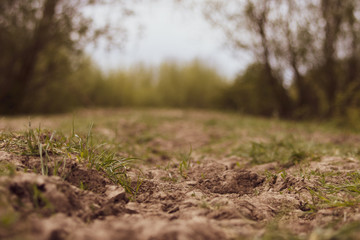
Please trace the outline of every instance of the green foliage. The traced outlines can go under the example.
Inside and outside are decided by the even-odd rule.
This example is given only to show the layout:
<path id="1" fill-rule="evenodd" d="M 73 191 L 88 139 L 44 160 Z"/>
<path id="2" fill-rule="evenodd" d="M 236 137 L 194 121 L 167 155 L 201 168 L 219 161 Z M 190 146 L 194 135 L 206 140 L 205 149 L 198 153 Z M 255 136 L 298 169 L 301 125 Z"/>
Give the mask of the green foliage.
<path id="1" fill-rule="evenodd" d="M 249 158 L 252 164 L 262 164 L 266 163 L 275 162 L 281 163 L 283 167 L 290 167 L 297 164 L 302 162 L 308 159 L 316 160 L 318 157 L 317 151 L 319 146 L 316 146 L 302 142 L 300 142 L 291 135 L 279 140 L 275 138 L 271 138 L 268 142 L 252 142 L 248 145 L 244 145 L 236 149 L 234 149 L 234 153 L 239 154 L 244 157 Z"/>
<path id="2" fill-rule="evenodd" d="M 176 63 L 164 63 L 159 68 L 138 64 L 126 70 L 120 70 L 114 71 L 106 75 L 99 70 L 97 66 L 93 64 L 89 58 L 78 58 L 79 62 L 75 70 L 64 69 L 64 73 L 59 79 L 53 78 L 51 82 L 44 87 L 37 90 L 29 98 L 25 97 L 26 101 L 23 105 L 27 112 L 35 113 L 39 112 L 46 113 L 50 113 L 68 111 L 78 107 L 174 107 L 197 108 L 213 108 L 221 106 L 220 100 L 226 85 L 225 80 L 216 71 L 197 60 L 185 65 L 181 65 Z M 36 98 L 32 98 L 35 94 Z"/>
<path id="3" fill-rule="evenodd" d="M 360 173 L 356 172 L 351 173 L 347 174 L 345 180 L 342 180 L 335 183 L 329 183 L 326 179 L 334 174 L 336 177 L 336 172 L 319 173 L 315 171 L 311 174 L 317 176 L 318 182 L 318 187 L 313 189 L 308 189 L 308 190 L 312 197 L 312 202 L 308 204 L 308 205 L 312 211 L 317 211 L 321 209 L 328 208 L 348 207 L 357 206 L 360 204 Z"/>
<path id="4" fill-rule="evenodd" d="M 266 80 L 264 67 L 261 63 L 255 63 L 250 65 L 243 74 L 237 77 L 235 81 L 232 85 L 228 87 L 224 93 L 224 103 L 225 107 L 231 108 L 244 113 L 256 115 L 273 116 L 278 110 L 274 93 L 273 93 L 269 84 Z"/>
<path id="5" fill-rule="evenodd" d="M 102 74 L 98 71 L 98 77 L 86 84 L 86 71 L 83 77 L 78 80 L 88 86 L 93 86 L 93 88 L 81 94 L 88 97 L 89 106 L 118 107 L 173 107 L 196 108 L 212 108 L 219 107 L 223 90 L 226 85 L 225 81 L 216 71 L 197 60 L 183 66 L 176 63 L 164 63 L 158 68 L 138 64 L 127 70 L 118 70 L 113 72 L 106 76 Z M 88 70 L 95 72 L 94 68 L 89 67 Z M 79 88 L 78 92 L 83 92 Z"/>
<path id="6" fill-rule="evenodd" d="M 127 106 L 142 106 L 144 107 L 157 105 L 157 94 L 155 90 L 155 86 L 154 69 L 141 64 L 138 64 L 127 70 L 119 70 L 111 72 L 108 76 L 98 79 L 96 86 L 91 93 L 92 99 L 92 104 L 96 106 L 116 107 Z"/>
<path id="7" fill-rule="evenodd" d="M 106 4 L 102 1 L 98 1 L 34 0 L 25 1 L 19 0 L 5 0 L 0 2 L 0 29 L 1 33 L 0 38 L 1 53 L 0 58 L 0 114 L 34 113 L 49 113 L 67 111 L 79 105 L 83 106 L 87 99 L 90 80 L 82 81 L 77 81 L 82 68 L 83 50 L 87 44 L 108 33 L 111 28 L 102 28 L 94 25 L 92 19 L 84 14 L 83 8 L 99 3 Z M 88 78 L 91 71 L 87 71 L 86 78 Z"/>
<path id="8" fill-rule="evenodd" d="M 184 66 L 173 63 L 165 63 L 160 66 L 158 88 L 158 92 L 161 101 L 161 105 L 169 107 L 180 107 L 203 108 L 211 108 L 218 107 L 221 96 L 226 84 L 221 76 L 213 69 L 205 65 L 198 60 L 196 60 Z"/>
<path id="9" fill-rule="evenodd" d="M 73 129 L 72 135 L 68 137 L 59 132 L 55 132 L 51 133 L 47 130 L 35 129 L 30 128 L 23 136 L 18 137 L 18 139 L 13 139 L 24 149 L 21 154 L 26 155 L 40 156 L 40 170 L 42 175 L 58 175 L 66 179 L 67 174 L 64 170 L 66 166 L 66 158 L 75 157 L 78 161 L 87 165 L 89 169 L 95 169 L 98 171 L 105 173 L 108 178 L 115 183 L 121 185 L 128 193 L 135 194 L 136 190 L 131 187 L 131 179 L 128 177 L 127 172 L 129 165 L 133 162 L 134 158 L 124 157 L 120 156 L 106 146 L 106 143 L 100 143 L 94 140 L 92 136 L 92 123 L 86 135 L 77 135 Z M 87 188 L 81 181 L 79 184 L 81 188 Z"/>
<path id="10" fill-rule="evenodd" d="M 282 1 L 280 8 L 275 6 L 271 1 L 249 0 L 245 2 L 239 1 L 232 1 L 232 8 L 218 0 L 215 4 L 197 3 L 202 7 L 207 20 L 215 27 L 219 28 L 226 35 L 228 44 L 242 53 L 245 48 L 254 58 L 255 64 L 249 66 L 248 70 L 238 78 L 232 87 L 226 94 L 230 96 L 227 100 L 227 105 L 234 109 L 253 114 L 271 116 L 276 112 L 280 117 L 295 118 L 339 118 L 347 121 L 349 116 L 352 123 L 356 115 L 352 109 L 359 112 L 360 106 L 359 98 L 360 86 L 360 64 L 359 51 L 360 43 L 359 30 L 360 18 L 356 16 L 360 7 L 360 2 L 352 0 L 342 1 L 319 1 L 315 2 L 310 0 L 296 1 Z"/>
<path id="11" fill-rule="evenodd" d="M 180 174 L 183 178 L 187 178 L 186 169 L 187 171 L 190 167 L 191 161 L 192 147 L 190 147 L 190 149 L 188 153 L 180 153 L 179 156 L 180 163 L 179 164 L 179 170 Z"/>
<path id="12" fill-rule="evenodd" d="M 0 6 L 1 16 L 0 28 L 2 33 L 0 37 L 0 41 L 2 48 L 0 59 L 0 96 L 1 100 L 0 105 L 0 111 L 3 113 L 16 113 L 19 111 L 27 111 L 27 100 L 32 99 L 37 95 L 41 96 L 41 89 L 64 79 L 71 69 L 72 62 L 72 58 L 78 55 L 79 51 L 79 47 L 76 41 L 74 41 L 71 35 L 76 33 L 80 39 L 87 33 L 78 29 L 84 29 L 87 19 L 79 13 L 76 21 L 74 21 L 74 15 L 77 11 L 78 3 L 74 3 L 70 4 L 66 7 L 60 7 L 65 2 L 60 0 L 56 1 L 49 0 L 37 1 L 32 0 L 28 1 L 23 1 L 15 0 L 13 1 L 1 1 Z"/>

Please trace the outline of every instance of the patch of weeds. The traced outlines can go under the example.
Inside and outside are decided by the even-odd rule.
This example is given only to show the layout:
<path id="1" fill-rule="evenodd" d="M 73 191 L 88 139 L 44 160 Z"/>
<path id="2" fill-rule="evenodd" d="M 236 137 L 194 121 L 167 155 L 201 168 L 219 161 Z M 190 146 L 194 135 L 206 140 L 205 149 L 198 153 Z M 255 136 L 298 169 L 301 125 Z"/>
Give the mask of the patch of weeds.
<path id="1" fill-rule="evenodd" d="M 266 181 L 272 184 L 275 184 L 277 180 L 278 177 L 277 174 L 273 173 L 269 171 L 265 171 Z"/>
<path id="2" fill-rule="evenodd" d="M 63 157 L 62 161 L 58 161 L 56 158 L 54 161 L 54 165 L 52 173 L 53 176 L 59 176 L 63 178 L 64 179 L 66 179 L 67 175 L 65 174 L 66 164 L 66 159 L 64 158 Z"/>
<path id="3" fill-rule="evenodd" d="M 85 165 L 90 169 L 94 169 L 104 173 L 113 182 L 122 186 L 129 194 L 133 194 L 137 191 L 131 187 L 131 180 L 126 173 L 135 159 L 128 157 L 124 157 L 114 151 L 108 144 L 99 142 L 93 138 L 92 132 L 93 126 L 92 123 L 85 135 L 75 133 L 74 124 L 73 125 L 71 136 L 66 136 L 60 132 L 55 131 L 51 132 L 40 128 L 32 129 L 29 123 L 29 128 L 23 135 L 14 135 L 12 141 L 16 143 L 18 150 L 14 149 L 16 153 L 20 153 L 27 156 L 35 156 L 39 157 L 40 163 L 39 169 L 34 168 L 33 170 L 43 175 L 54 175 L 59 176 L 65 179 L 71 170 L 67 169 L 67 159 L 75 159 L 80 163 Z"/>
<path id="4" fill-rule="evenodd" d="M 134 201 L 135 200 L 142 184 L 144 180 L 142 176 L 138 176 L 136 183 L 134 188 L 132 188 L 132 196 L 130 198 L 131 201 Z"/>
<path id="5" fill-rule="evenodd" d="M 131 165 L 135 159 L 131 158 L 121 157 L 111 151 L 105 150 L 96 155 L 93 162 L 96 170 L 105 172 L 108 178 L 113 182 L 122 186 L 128 193 L 135 194 L 136 190 L 131 187 L 131 180 L 127 173 Z"/>
<path id="6" fill-rule="evenodd" d="M 286 179 L 287 175 L 286 171 L 284 170 L 282 170 L 280 174 L 281 177 L 284 181 Z"/>
<path id="7" fill-rule="evenodd" d="M 10 177 L 15 175 L 16 171 L 16 167 L 13 164 L 4 162 L 0 162 L 0 176 L 10 176 Z"/>
<path id="8" fill-rule="evenodd" d="M 358 172 L 348 173 L 343 180 L 337 173 L 328 172 L 330 173 L 325 173 L 319 174 L 318 180 L 318 187 L 313 189 L 308 189 L 308 190 L 312 197 L 312 204 L 308 204 L 312 211 L 316 211 L 320 209 L 328 208 L 349 207 L 356 206 L 360 204 L 360 175 Z M 338 176 L 339 181 L 335 183 L 332 183 L 326 179 L 330 176 Z"/>
<path id="9" fill-rule="evenodd" d="M 282 167 L 288 168 L 295 165 L 300 163 L 308 159 L 315 160 L 319 158 L 313 146 L 306 145 L 306 144 L 296 139 L 292 135 L 279 140 L 273 137 L 267 142 L 251 142 L 250 145 L 244 145 L 234 150 L 233 154 L 243 157 L 249 158 L 251 164 L 255 165 L 276 162 L 280 163 Z"/>
<path id="10" fill-rule="evenodd" d="M 13 133 L 11 132 L 4 132 L 0 131 L 0 149 L 7 152 L 12 152 L 16 151 L 19 147 L 18 146 L 17 141 L 13 141 L 18 137 Z"/>
<path id="11" fill-rule="evenodd" d="M 187 177 L 186 169 L 187 170 L 189 169 L 191 165 L 191 160 L 192 148 L 190 145 L 190 149 L 188 153 L 180 153 L 179 156 L 180 163 L 179 164 L 179 171 L 181 176 L 186 179 Z"/>
<path id="12" fill-rule="evenodd" d="M 35 130 L 31 128 L 30 129 L 31 125 L 29 125 L 29 129 L 24 133 L 24 137 L 25 141 L 27 147 L 23 150 L 22 155 L 31 156 L 38 156 L 40 159 L 40 170 L 42 175 L 49 175 L 49 171 L 53 164 L 54 159 L 52 159 L 52 156 L 61 155 L 63 152 L 66 139 L 62 134 L 56 134 L 56 131 L 52 132 L 46 130 L 42 130 L 40 127 Z M 55 168 L 54 172 L 57 173 L 58 163 L 55 163 Z"/>
<path id="13" fill-rule="evenodd" d="M 108 149 L 109 146 L 105 143 L 96 143 L 93 138 L 92 132 L 93 124 L 91 124 L 87 133 L 85 137 L 79 136 L 73 130 L 73 133 L 67 144 L 67 149 L 71 154 L 75 154 L 79 162 L 84 162 L 91 169 L 95 169 L 104 172 L 109 179 L 113 182 L 122 186 L 127 192 L 131 194 L 135 194 L 136 190 L 131 187 L 131 179 L 128 177 L 127 172 L 129 169 L 131 164 L 136 160 L 135 158 L 123 157 L 121 156 L 111 149 Z"/>

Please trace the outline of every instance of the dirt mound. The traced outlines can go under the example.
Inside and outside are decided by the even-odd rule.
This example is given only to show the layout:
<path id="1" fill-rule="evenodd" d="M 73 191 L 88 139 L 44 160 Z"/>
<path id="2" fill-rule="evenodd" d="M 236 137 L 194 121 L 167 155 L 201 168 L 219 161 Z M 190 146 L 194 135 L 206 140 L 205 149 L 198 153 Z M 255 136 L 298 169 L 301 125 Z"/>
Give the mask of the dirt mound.
<path id="1" fill-rule="evenodd" d="M 39 213 L 44 216 L 49 216 L 56 213 L 63 213 L 69 216 L 76 216 L 86 221 L 110 215 L 117 215 L 121 213 L 128 212 L 125 207 L 128 200 L 124 191 L 111 198 L 105 196 L 103 197 L 88 191 L 84 191 L 77 188 L 64 181 L 58 177 L 48 177 L 31 174 L 17 174 L 15 178 L 0 178 L 0 186 L 9 186 L 1 191 L 4 196 L 7 196 L 13 208 L 17 211 L 27 215 L 34 212 Z"/>
<path id="2" fill-rule="evenodd" d="M 106 186 L 112 184 L 110 180 L 106 178 L 103 172 L 88 168 L 85 164 L 78 163 L 78 161 L 74 158 L 60 158 L 57 156 L 51 156 L 52 161 L 48 161 L 46 171 L 47 175 L 52 176 L 56 175 L 62 177 L 62 179 L 74 186 L 83 188 L 83 189 L 102 194 L 106 191 Z M 31 156 L 21 156 L 21 157 L 1 151 L 0 152 L 0 161 L 8 162 L 14 165 L 17 170 L 26 171 L 30 171 L 38 173 L 42 173 L 41 162 L 39 157 Z"/>
<path id="3" fill-rule="evenodd" d="M 215 193 L 226 194 L 235 193 L 241 195 L 253 193 L 255 188 L 261 185 L 264 181 L 264 177 L 260 177 L 258 174 L 246 170 L 242 170 L 238 169 L 239 170 L 227 170 L 221 174 L 214 174 L 211 178 L 207 179 L 201 179 L 198 181 L 202 189 L 207 189 L 211 192 Z"/>
<path id="4" fill-rule="evenodd" d="M 65 181 L 66 181 L 75 186 L 81 186 L 87 190 L 97 193 L 103 194 L 106 190 L 106 186 L 111 184 L 111 183 L 107 177 L 106 179 L 102 173 L 93 169 L 88 169 L 82 166 L 76 165 L 78 164 L 74 164 L 69 168 L 71 168 L 66 174 Z"/>

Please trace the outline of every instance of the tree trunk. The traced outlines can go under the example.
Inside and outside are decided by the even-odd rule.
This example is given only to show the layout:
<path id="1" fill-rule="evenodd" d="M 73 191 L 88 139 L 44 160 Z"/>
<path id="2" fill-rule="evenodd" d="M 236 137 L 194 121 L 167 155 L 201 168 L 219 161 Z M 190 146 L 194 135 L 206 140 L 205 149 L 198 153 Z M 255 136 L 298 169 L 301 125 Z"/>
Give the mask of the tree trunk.
<path id="1" fill-rule="evenodd" d="M 346 112 L 346 108 L 352 105 L 352 100 L 353 100 L 355 96 L 360 90 L 360 73 L 358 69 L 360 67 L 359 62 L 358 52 L 359 52 L 357 32 L 353 23 L 349 25 L 352 27 L 352 41 L 351 50 L 352 54 L 347 62 L 347 69 L 346 67 L 347 73 L 346 78 L 344 84 L 343 92 L 344 98 L 340 107 L 340 109 L 338 109 L 339 114 L 344 115 Z"/>
<path id="2" fill-rule="evenodd" d="M 341 7 L 341 0 L 322 0 L 321 4 L 321 8 L 324 19 L 326 23 L 325 28 L 325 37 L 323 45 L 323 49 L 324 61 L 323 68 L 324 84 L 323 88 L 324 88 L 327 99 L 328 105 L 328 111 L 326 115 L 330 117 L 330 116 L 334 115 L 336 108 L 336 99 L 339 85 L 339 81 L 336 75 L 335 66 L 336 68 L 335 52 L 336 54 L 336 44 L 343 16 L 338 12 Z"/>
<path id="3" fill-rule="evenodd" d="M 50 30 L 54 19 L 56 6 L 60 0 L 47 0 L 44 4 L 42 17 L 34 33 L 32 40 L 20 56 L 20 67 L 18 72 L 10 74 L 11 78 L 5 80 L 6 82 L 2 91 L 3 93 L 0 100 L 0 111 L 4 114 L 15 114 L 20 110 L 28 87 L 33 80 L 34 71 L 40 54 L 47 46 L 51 38 Z"/>
<path id="4" fill-rule="evenodd" d="M 273 70 L 270 63 L 269 50 L 267 38 L 265 30 L 265 22 L 264 17 L 257 21 L 259 33 L 261 37 L 263 50 L 263 60 L 265 67 L 265 72 L 269 83 L 276 98 L 280 118 L 281 117 L 290 117 L 292 112 L 292 100 L 289 96 L 281 81 L 274 76 Z"/>

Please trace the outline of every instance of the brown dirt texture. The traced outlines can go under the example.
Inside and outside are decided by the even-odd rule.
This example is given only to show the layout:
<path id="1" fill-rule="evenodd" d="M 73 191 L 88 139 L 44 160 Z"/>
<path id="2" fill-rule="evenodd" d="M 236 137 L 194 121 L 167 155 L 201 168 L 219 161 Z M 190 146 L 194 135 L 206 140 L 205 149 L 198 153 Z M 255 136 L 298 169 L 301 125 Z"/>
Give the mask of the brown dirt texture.
<path id="1" fill-rule="evenodd" d="M 357 239 L 352 235 L 339 235 L 342 228 L 360 222 L 360 208 L 358 195 L 360 191 L 359 159 L 353 156 L 322 154 L 292 164 L 270 161 L 253 164 L 249 156 L 239 154 L 235 150 L 250 142 L 266 143 L 274 133 L 279 139 L 290 133 L 305 142 L 310 141 L 325 144 L 346 144 L 348 140 L 355 145 L 360 144 L 360 138 L 354 133 L 317 131 L 312 128 L 305 130 L 293 123 L 264 123 L 271 120 L 249 119 L 245 121 L 227 114 L 212 112 L 169 110 L 147 110 L 143 113 L 135 110 L 99 110 L 79 112 L 80 118 L 94 120 L 94 133 L 121 147 L 123 154 L 137 157 L 142 160 L 128 170 L 135 187 L 141 178 L 141 184 L 134 195 L 126 193 L 124 189 L 107 178 L 105 174 L 89 167 L 72 156 L 65 157 L 66 165 L 57 176 L 43 176 L 40 172 L 40 156 L 24 156 L 8 150 L 3 139 L 0 145 L 0 165 L 10 164 L 15 167 L 15 172 L 0 177 L 0 239 L 49 239 L 53 240 L 70 239 L 78 240 L 105 239 L 171 239 L 312 239 Z M 27 125 L 27 118 L 6 119 L 1 118 L 0 131 L 18 131 Z M 61 128 L 63 123 L 71 121 L 71 116 L 36 117 L 34 122 L 44 122 L 46 128 Z M 354 182 L 354 175 L 359 178 Z M 237 121 L 242 123 L 234 126 Z M 344 187 L 344 191 L 338 189 Z"/>

